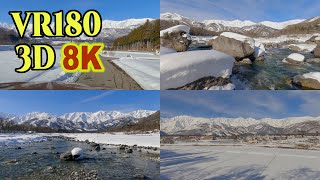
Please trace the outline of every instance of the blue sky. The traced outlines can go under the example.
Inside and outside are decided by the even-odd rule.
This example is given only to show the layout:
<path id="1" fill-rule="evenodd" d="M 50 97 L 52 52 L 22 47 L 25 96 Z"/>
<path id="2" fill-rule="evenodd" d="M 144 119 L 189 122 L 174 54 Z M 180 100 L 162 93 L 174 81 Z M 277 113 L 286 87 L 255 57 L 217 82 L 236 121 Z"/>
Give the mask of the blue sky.
<path id="1" fill-rule="evenodd" d="M 163 91 L 161 94 L 161 117 L 171 117 L 179 115 L 186 115 L 200 117 L 243 117 L 247 118 L 250 117 L 259 119 L 262 118 L 282 118 L 289 117 L 312 116 L 320 116 L 319 107 L 320 109 L 320 91 L 213 91 Z"/>
<path id="2" fill-rule="evenodd" d="M 148 110 L 160 110 L 160 95 L 159 91 L 127 91 L 123 90 L 113 91 L 83 91 L 79 90 L 75 91 L 48 91 L 50 90 L 42 91 L 8 91 L 2 90 L 0 93 L 0 111 L 6 113 L 17 115 L 23 115 L 30 112 L 46 112 L 57 115 L 61 115 L 70 112 L 95 112 L 101 110 L 110 111 L 114 110 L 123 112 L 127 112 L 141 109 Z"/>
<path id="3" fill-rule="evenodd" d="M 173 12 L 192 18 L 199 20 L 216 19 L 233 20 L 237 19 L 242 20 L 250 20 L 255 22 L 266 21 L 266 20 L 271 21 L 280 22 L 295 19 L 306 19 L 320 15 L 320 0 L 161 0 L 160 9 L 161 13 L 168 12 Z"/>
<path id="4" fill-rule="evenodd" d="M 159 0 L 9 0 L 11 1 L 2 2 L 0 8 L 0 22 L 12 23 L 12 21 L 8 13 L 8 12 L 13 10 L 17 11 L 38 10 L 45 10 L 51 12 L 62 10 L 67 11 L 73 9 L 77 10 L 83 13 L 89 9 L 94 9 L 100 12 L 103 19 L 116 20 L 121 20 L 133 18 L 159 18 L 159 14 L 160 4 Z"/>

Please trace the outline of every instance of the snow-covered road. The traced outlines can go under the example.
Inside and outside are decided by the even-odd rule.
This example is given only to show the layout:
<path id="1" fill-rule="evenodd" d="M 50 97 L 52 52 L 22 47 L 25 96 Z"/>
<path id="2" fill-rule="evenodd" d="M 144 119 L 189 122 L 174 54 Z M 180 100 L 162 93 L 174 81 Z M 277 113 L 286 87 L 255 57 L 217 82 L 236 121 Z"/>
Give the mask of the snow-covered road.
<path id="1" fill-rule="evenodd" d="M 320 175 L 320 151 L 284 149 L 280 149 L 246 146 L 197 146 L 177 145 L 175 146 L 161 146 L 161 179 L 165 180 L 168 179 L 220 179 L 224 180 L 231 179 L 295 179 L 299 180 L 308 179 L 319 179 Z"/>
<path id="2" fill-rule="evenodd" d="M 153 53 L 135 52 L 125 52 L 118 51 L 114 52 L 107 52 L 106 56 L 109 57 L 115 57 L 120 59 L 114 60 L 113 61 L 114 63 L 122 69 L 140 85 L 143 89 L 148 90 L 159 90 L 160 88 L 160 56 L 158 55 L 154 55 Z"/>
<path id="3" fill-rule="evenodd" d="M 15 69 L 19 67 L 23 64 L 22 60 L 18 58 L 13 49 L 13 46 L 0 46 L 0 70 L 2 74 L 0 77 L 0 83 L 17 82 L 48 82 L 55 81 L 74 82 L 81 73 L 65 73 L 62 69 L 60 65 L 60 57 L 61 59 L 60 47 L 55 47 L 56 55 L 56 61 L 54 66 L 50 70 L 44 71 L 29 71 L 25 73 L 15 73 Z M 46 59 L 45 54 L 43 54 L 43 59 Z"/>

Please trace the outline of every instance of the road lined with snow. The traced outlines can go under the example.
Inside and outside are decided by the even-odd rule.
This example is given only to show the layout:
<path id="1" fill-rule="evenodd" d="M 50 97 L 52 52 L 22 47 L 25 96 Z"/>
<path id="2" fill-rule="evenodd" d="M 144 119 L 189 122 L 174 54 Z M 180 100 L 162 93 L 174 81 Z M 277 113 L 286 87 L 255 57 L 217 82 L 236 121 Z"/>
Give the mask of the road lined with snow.
<path id="1" fill-rule="evenodd" d="M 197 146 L 173 145 L 171 146 L 161 146 L 161 179 L 224 179 L 295 179 L 299 180 L 308 179 L 318 179 L 320 176 L 320 151 L 303 150 L 283 149 L 268 148 L 248 146 Z"/>
<path id="2" fill-rule="evenodd" d="M 109 51 L 103 56 L 117 58 L 119 59 L 113 60 L 113 63 L 123 70 L 140 85 L 143 89 L 148 90 L 159 90 L 160 88 L 160 56 L 158 55 L 154 55 L 153 53 L 135 52 L 113 51 L 113 52 Z"/>

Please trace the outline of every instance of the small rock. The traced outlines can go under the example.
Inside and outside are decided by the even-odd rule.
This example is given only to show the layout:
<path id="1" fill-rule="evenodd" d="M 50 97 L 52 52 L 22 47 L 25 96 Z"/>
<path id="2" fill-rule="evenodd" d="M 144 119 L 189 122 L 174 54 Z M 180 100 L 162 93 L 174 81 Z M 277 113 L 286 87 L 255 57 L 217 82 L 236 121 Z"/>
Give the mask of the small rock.
<path id="1" fill-rule="evenodd" d="M 320 58 L 310 58 L 312 59 L 307 59 L 307 61 L 305 62 L 312 63 L 320 63 Z"/>
<path id="2" fill-rule="evenodd" d="M 36 152 L 31 153 L 34 154 L 34 155 L 39 153 Z"/>
<path id="3" fill-rule="evenodd" d="M 83 150 L 82 149 L 77 147 L 78 148 L 74 148 L 71 152 L 72 155 L 75 160 L 76 160 L 82 157 Z"/>
<path id="4" fill-rule="evenodd" d="M 64 152 L 66 153 L 62 153 L 60 156 L 60 160 L 67 161 L 72 161 L 73 160 L 73 156 L 72 156 L 71 152 Z"/>
<path id="5" fill-rule="evenodd" d="M 134 174 L 134 179 L 142 180 L 146 179 L 146 176 L 142 174 L 136 174 L 135 176 Z"/>
<path id="6" fill-rule="evenodd" d="M 125 150 L 127 154 L 128 153 L 133 153 L 133 150 L 130 148 L 129 148 Z"/>
<path id="7" fill-rule="evenodd" d="M 20 147 L 15 147 L 16 150 L 23 149 Z"/>
<path id="8" fill-rule="evenodd" d="M 253 64 L 251 60 L 249 58 L 245 58 L 241 60 L 236 62 L 236 64 Z"/>

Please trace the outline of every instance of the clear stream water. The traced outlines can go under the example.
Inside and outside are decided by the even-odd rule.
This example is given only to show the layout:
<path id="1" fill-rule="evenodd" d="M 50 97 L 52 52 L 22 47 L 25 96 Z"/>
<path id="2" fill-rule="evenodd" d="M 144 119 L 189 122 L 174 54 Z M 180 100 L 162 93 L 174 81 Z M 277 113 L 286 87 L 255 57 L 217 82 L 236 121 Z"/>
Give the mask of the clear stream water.
<path id="1" fill-rule="evenodd" d="M 235 84 L 237 89 L 244 89 L 263 90 L 274 89 L 278 90 L 293 89 L 298 89 L 300 88 L 291 85 L 291 79 L 296 75 L 301 75 L 305 73 L 314 72 L 320 72 L 320 64 L 312 64 L 306 63 L 302 65 L 293 65 L 287 64 L 282 62 L 282 60 L 290 55 L 294 51 L 287 49 L 277 49 L 268 49 L 267 52 L 266 58 L 264 61 L 256 62 L 251 65 L 236 65 L 241 71 L 231 78 Z M 300 53 L 305 55 L 306 59 L 313 58 L 315 57 L 310 53 Z"/>
<path id="2" fill-rule="evenodd" d="M 160 179 L 160 165 L 159 160 L 156 160 L 160 155 L 151 154 L 134 150 L 132 154 L 127 154 L 123 151 L 118 150 L 115 146 L 101 146 L 101 147 L 106 147 L 106 150 L 96 151 L 90 151 L 90 146 L 86 143 L 71 141 L 60 139 L 54 139 L 49 141 L 31 144 L 26 144 L 19 146 L 23 149 L 16 149 L 13 147 L 0 147 L 0 179 L 29 179 L 38 180 L 42 179 L 50 180 L 52 179 L 57 180 L 70 179 L 71 172 L 76 172 L 81 173 L 82 168 L 87 173 L 93 170 L 96 170 L 98 175 L 98 179 L 134 179 L 134 175 L 139 174 L 147 176 L 150 179 Z M 84 159 L 79 161 L 66 162 L 59 159 L 60 154 L 56 152 L 62 153 L 75 147 L 80 147 L 84 149 Z M 16 159 L 16 162 L 8 162 Z M 32 154 L 33 152 L 37 152 L 37 154 Z M 116 154 L 112 154 L 111 152 L 116 152 Z"/>

